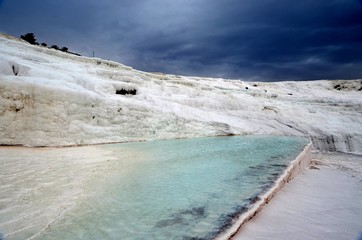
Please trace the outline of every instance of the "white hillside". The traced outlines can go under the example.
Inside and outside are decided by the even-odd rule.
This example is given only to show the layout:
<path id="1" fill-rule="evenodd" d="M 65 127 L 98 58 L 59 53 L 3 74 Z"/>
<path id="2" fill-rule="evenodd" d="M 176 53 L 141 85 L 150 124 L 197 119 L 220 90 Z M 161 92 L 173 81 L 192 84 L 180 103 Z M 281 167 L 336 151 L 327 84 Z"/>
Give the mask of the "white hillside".
<path id="1" fill-rule="evenodd" d="M 0 35 L 0 145 L 57 146 L 190 137 L 236 134 L 268 134 L 310 136 L 316 148 L 323 150 L 362 153 L 362 81 L 330 81 L 255 83 L 231 80 L 189 77 L 142 72 L 115 62 L 92 58 L 80 57 L 47 48 L 34 46 L 8 36 Z M 115 93 L 137 93 L 123 95 Z"/>

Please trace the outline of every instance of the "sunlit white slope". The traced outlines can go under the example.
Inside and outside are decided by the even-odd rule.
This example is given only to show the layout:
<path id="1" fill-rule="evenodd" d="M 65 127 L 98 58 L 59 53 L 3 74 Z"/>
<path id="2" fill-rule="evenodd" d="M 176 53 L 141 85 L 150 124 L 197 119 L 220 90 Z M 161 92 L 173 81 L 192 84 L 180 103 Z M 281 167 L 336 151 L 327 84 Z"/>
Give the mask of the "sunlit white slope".
<path id="1" fill-rule="evenodd" d="M 80 57 L 51 49 L 35 46 L 5 35 L 0 35 L 0 145 L 55 146 L 159 139 L 235 134 L 274 134 L 311 136 L 315 147 L 323 150 L 362 153 L 362 81 L 320 81 L 300 82 L 254 83 L 236 80 L 190 77 L 141 72 L 118 63 L 95 58 Z M 115 92 L 122 89 L 127 91 L 136 90 L 136 95 L 120 95 Z"/>

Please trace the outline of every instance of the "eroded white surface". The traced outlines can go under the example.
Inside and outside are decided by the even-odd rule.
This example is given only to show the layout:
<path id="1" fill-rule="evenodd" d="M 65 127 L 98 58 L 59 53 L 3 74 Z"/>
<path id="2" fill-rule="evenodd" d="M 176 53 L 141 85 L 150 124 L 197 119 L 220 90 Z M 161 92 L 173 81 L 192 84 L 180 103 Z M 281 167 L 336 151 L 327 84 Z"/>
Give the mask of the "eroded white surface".
<path id="1" fill-rule="evenodd" d="M 362 81 L 323 81 L 299 82 L 256 83 L 233 80 L 191 77 L 142 72 L 118 63 L 93 58 L 79 57 L 43 47 L 33 46 L 0 34 L 0 144 L 38 146 L 53 146 L 161 139 L 185 137 L 210 136 L 228 134 L 271 134 L 311 136 L 315 147 L 322 150 L 362 153 Z M 116 95 L 116 89 L 137 90 L 137 95 Z M 20 70 L 16 77 L 12 70 L 12 65 Z"/>
<path id="2" fill-rule="evenodd" d="M 237 240 L 278 239 L 303 240 L 326 239 L 338 240 L 343 239 L 360 239 L 362 236 L 362 201 L 362 176 L 360 171 L 362 164 L 362 157 L 340 154 L 330 154 L 324 155 L 318 154 L 313 156 L 323 165 L 316 165 L 321 170 L 315 169 L 309 169 L 285 186 L 271 202 L 263 208 L 262 212 L 255 217 L 241 228 L 238 233 L 233 239 Z"/>
<path id="3" fill-rule="evenodd" d="M 127 168 L 127 164 L 121 160 L 128 157 L 132 159 L 132 153 L 125 151 L 117 158 L 113 155 L 108 154 L 106 150 L 94 147 L 43 149 L 30 149 L 15 147 L 0 147 L 1 168 L 0 175 L 0 234 L 3 234 L 6 239 L 26 239 L 35 237 L 50 226 L 55 221 L 62 218 L 64 214 L 68 213 L 80 202 L 84 201 L 95 192 L 97 192 L 104 182 L 115 173 L 119 174 L 119 169 L 122 168 L 124 172 Z"/>

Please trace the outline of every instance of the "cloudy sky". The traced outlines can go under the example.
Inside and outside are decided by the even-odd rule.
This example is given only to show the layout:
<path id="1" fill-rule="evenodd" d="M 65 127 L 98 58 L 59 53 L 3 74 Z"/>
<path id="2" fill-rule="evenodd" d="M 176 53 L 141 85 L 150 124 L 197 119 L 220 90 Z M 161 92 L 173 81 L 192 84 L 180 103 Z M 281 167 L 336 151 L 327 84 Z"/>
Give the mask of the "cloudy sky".
<path id="1" fill-rule="evenodd" d="M 96 57 L 114 60 L 141 70 L 187 75 L 222 77 L 249 80 L 273 81 L 282 80 L 345 79 L 362 78 L 362 0 L 304 0 L 300 1 L 284 0 L 101 0 L 0 0 L 0 32 L 16 36 L 31 32 L 35 33 L 38 43 L 45 42 L 51 45 L 66 46 L 72 51 L 91 57 L 94 50 Z"/>

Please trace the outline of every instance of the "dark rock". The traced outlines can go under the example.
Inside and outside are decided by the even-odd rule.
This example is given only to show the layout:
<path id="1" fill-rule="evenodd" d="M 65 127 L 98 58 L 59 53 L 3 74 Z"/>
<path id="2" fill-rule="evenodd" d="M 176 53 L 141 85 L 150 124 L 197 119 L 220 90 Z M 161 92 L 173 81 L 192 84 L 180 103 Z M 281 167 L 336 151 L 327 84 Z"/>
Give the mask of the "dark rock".
<path id="1" fill-rule="evenodd" d="M 123 95 L 135 95 L 137 94 L 137 90 L 135 89 L 128 90 L 121 88 L 123 89 L 116 89 L 116 94 Z"/>
<path id="2" fill-rule="evenodd" d="M 259 201 L 260 200 L 262 199 L 258 196 L 255 196 L 248 199 L 249 202 L 250 200 L 250 204 L 253 204 Z"/>
<path id="3" fill-rule="evenodd" d="M 315 166 L 310 166 L 309 169 L 318 170 L 319 170 L 321 169 Z"/>
<path id="4" fill-rule="evenodd" d="M 334 86 L 334 89 L 339 90 L 341 90 L 341 86 L 342 85 L 338 84 Z"/>

